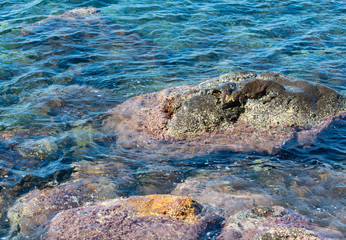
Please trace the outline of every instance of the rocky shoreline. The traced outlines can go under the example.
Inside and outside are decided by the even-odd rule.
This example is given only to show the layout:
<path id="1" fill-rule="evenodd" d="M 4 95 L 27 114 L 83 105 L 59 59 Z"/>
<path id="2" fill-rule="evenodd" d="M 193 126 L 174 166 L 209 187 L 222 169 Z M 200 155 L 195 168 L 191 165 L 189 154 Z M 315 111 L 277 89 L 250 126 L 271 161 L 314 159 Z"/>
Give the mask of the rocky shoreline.
<path id="1" fill-rule="evenodd" d="M 209 193 L 200 191 L 198 186 L 207 184 L 215 187 L 215 183 L 197 178 L 180 185 L 171 194 L 165 195 L 158 194 L 154 195 L 123 197 L 112 198 L 116 191 L 116 187 L 105 180 L 92 180 L 84 179 L 64 183 L 52 189 L 42 190 L 34 190 L 18 199 L 8 212 L 13 235 L 20 239 L 24 238 L 37 239 L 194 239 L 305 239 L 311 240 L 322 239 L 342 239 L 342 232 L 318 226 L 310 219 L 295 212 L 276 205 L 271 197 L 249 192 L 245 195 L 241 196 L 238 191 L 227 191 L 220 189 L 210 189 Z M 183 189 L 194 195 L 193 199 L 180 194 Z M 219 200 L 215 205 L 208 196 L 216 194 Z"/>
<path id="2" fill-rule="evenodd" d="M 0 132 L 0 139 L 5 148 L 17 151 L 13 158 L 33 159 L 33 165 L 59 153 L 60 149 L 73 142 L 83 150 L 95 140 L 102 142 L 111 141 L 112 147 L 133 150 L 141 149 L 155 156 L 181 156 L 185 158 L 217 151 L 245 152 L 254 151 L 274 154 L 290 140 L 295 139 L 301 144 L 309 144 L 319 132 L 326 128 L 335 119 L 346 116 L 346 97 L 324 86 L 294 79 L 278 73 L 266 72 L 259 74 L 247 72 L 236 72 L 220 76 L 194 86 L 188 85 L 173 87 L 157 92 L 137 96 L 129 99 L 110 110 L 102 120 L 101 131 L 86 121 L 74 121 L 91 112 L 99 118 L 98 112 L 104 108 L 106 98 L 98 90 L 77 85 L 53 85 L 21 100 L 26 103 L 36 99 L 30 108 L 32 115 L 48 117 L 58 126 L 51 130 L 10 128 Z M 10 221 L 11 232 L 8 238 L 15 239 L 243 239 L 308 239 L 344 239 L 343 233 L 330 226 L 321 226 L 312 219 L 279 203 L 272 194 L 251 187 L 247 180 L 232 175 L 182 178 L 168 194 L 151 194 L 136 196 L 127 196 L 123 193 L 120 178 L 124 181 L 125 188 L 139 183 L 125 172 L 119 177 L 114 175 L 115 171 L 125 167 L 118 160 L 109 170 L 104 162 L 93 159 L 89 162 L 84 160 L 72 163 L 68 176 L 59 185 L 32 189 L 43 179 L 27 176 L 28 186 L 19 186 L 10 200 L 14 202 L 7 211 L 7 216 Z M 94 8 L 78 8 L 60 15 L 47 18 L 22 31 L 22 37 L 41 33 L 43 25 L 51 26 L 59 33 L 67 26 L 79 26 L 81 21 L 87 28 L 91 24 L 107 36 L 109 30 L 121 39 L 127 39 L 128 47 L 133 47 L 139 41 L 143 47 L 148 44 L 138 36 L 121 28 L 107 29 L 108 21 Z M 305 186 L 289 185 L 290 191 L 297 191 L 302 197 L 329 175 L 323 173 L 315 177 Z M 66 113 L 64 121 L 75 123 L 70 126 L 59 126 L 61 112 Z M 54 37 L 48 37 L 47 49 L 56 44 Z M 68 46 L 58 45 L 68 52 L 74 52 Z M 7 202 L 1 198 L 0 205 L 7 209 Z M 336 181 L 333 177 L 327 184 L 327 189 Z M 81 106 L 77 109 L 74 102 L 76 98 Z M 3 220 L 5 210 L 1 210 L 0 216 Z M 93 36 L 81 35 L 86 40 Z M 42 57 L 49 57 L 49 50 Z M 152 52 L 161 52 L 153 47 Z M 27 140 L 36 135 L 37 139 Z M 55 29 L 57 21 L 60 27 Z M 54 176 L 54 184 L 58 183 Z"/>
<path id="3" fill-rule="evenodd" d="M 35 189 L 17 199 L 9 209 L 7 214 L 11 225 L 11 238 L 48 239 L 243 239 L 343 239 L 342 233 L 334 229 L 317 225 L 313 220 L 294 211 L 278 205 L 273 196 L 255 189 L 239 187 L 246 186 L 247 182 L 232 175 L 225 177 L 190 178 L 179 184 L 167 195 L 161 194 L 125 197 L 118 191 L 119 187 L 106 174 L 89 178 L 100 173 L 102 166 L 96 166 L 95 171 L 82 168 L 89 162 L 81 160 L 81 165 L 75 169 L 71 180 L 57 186 L 40 190 Z M 302 144 L 310 141 L 336 118 L 345 116 L 345 98 L 329 88 L 292 79 L 276 73 L 257 74 L 240 72 L 227 74 L 195 86 L 185 86 L 169 88 L 156 93 L 142 95 L 129 99 L 110 110 L 103 122 L 102 131 L 109 136 L 115 136 L 116 147 L 124 147 L 130 149 L 146 149 L 157 155 L 163 150 L 166 156 L 179 153 L 189 156 L 220 150 L 237 151 L 253 151 L 273 153 L 291 139 L 296 137 Z M 19 153 L 24 157 L 42 159 L 32 155 L 30 145 L 34 152 L 45 158 L 52 146 L 35 141 L 35 144 L 18 145 Z M 9 141 L 16 136 L 16 132 L 1 136 Z M 40 143 L 46 151 L 35 151 Z"/>

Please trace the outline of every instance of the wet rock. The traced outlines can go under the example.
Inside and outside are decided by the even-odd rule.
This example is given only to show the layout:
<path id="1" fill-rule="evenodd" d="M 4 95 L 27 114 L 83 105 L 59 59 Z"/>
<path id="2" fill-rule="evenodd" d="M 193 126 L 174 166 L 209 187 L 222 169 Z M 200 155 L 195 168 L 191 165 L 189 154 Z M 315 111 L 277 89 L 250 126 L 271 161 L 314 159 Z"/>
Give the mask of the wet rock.
<path id="1" fill-rule="evenodd" d="M 70 143 L 74 142 L 74 150 L 77 154 L 80 149 L 85 149 L 91 145 L 95 145 L 95 141 L 102 140 L 103 136 L 101 132 L 97 130 L 99 124 L 94 120 L 100 117 L 101 113 L 106 109 L 111 107 L 114 103 L 107 92 L 92 87 L 75 85 L 64 86 L 62 85 L 53 85 L 35 90 L 29 93 L 25 92 L 19 94 L 20 103 L 14 107 L 9 109 L 3 121 L 11 126 L 0 132 L 0 143 L 4 144 L 5 148 L 17 151 L 21 157 L 42 161 L 71 145 Z M 21 114 L 18 115 L 18 111 L 22 111 L 31 117 L 24 122 Z"/>
<path id="2" fill-rule="evenodd" d="M 0 142 L 6 146 L 8 148 L 13 148 L 14 145 L 23 141 L 23 139 L 27 139 L 31 137 L 43 136 L 45 137 L 48 135 L 40 135 L 43 134 L 41 131 L 38 131 L 27 129 L 18 128 L 14 127 L 10 127 L 5 130 L 0 132 Z"/>
<path id="3" fill-rule="evenodd" d="M 134 212 L 138 216 L 146 216 L 151 215 L 155 216 L 164 215 L 173 218 L 179 219 L 184 221 L 188 223 L 196 223 L 198 218 L 198 214 L 202 211 L 202 206 L 190 198 L 170 195 L 148 195 L 144 196 L 136 196 L 125 199 L 118 199 L 119 204 Z"/>
<path id="4" fill-rule="evenodd" d="M 274 206 L 272 207 L 257 207 L 250 210 L 239 212 L 228 219 L 226 225 L 217 239 L 270 239 L 338 239 L 342 239 L 342 235 L 340 232 L 319 227 L 313 224 L 312 221 L 294 212 L 278 206 Z"/>
<path id="5" fill-rule="evenodd" d="M 306 229 L 300 228 L 274 228 L 260 235 L 255 237 L 254 240 L 260 240 L 277 239 L 298 240 L 319 240 L 319 239 L 315 233 Z"/>
<path id="6" fill-rule="evenodd" d="M 0 132 L 0 138 L 7 141 L 18 142 L 15 137 L 26 138 L 30 138 L 30 136 L 36 136 L 40 135 L 45 136 L 55 134 L 60 131 L 68 124 L 74 124 L 78 121 L 87 121 L 87 117 L 92 118 L 104 111 L 104 108 L 110 107 L 114 103 L 107 92 L 92 87 L 76 85 L 57 85 L 53 84 L 48 87 L 41 88 L 28 92 L 19 93 L 19 103 L 14 105 L 5 112 L 3 122 L 9 126 Z M 24 113 L 29 117 L 23 116 L 18 112 Z M 27 126 L 29 122 L 31 126 Z M 29 129 L 24 129 L 25 126 Z M 43 118 L 45 121 L 41 122 Z"/>
<path id="7" fill-rule="evenodd" d="M 77 75 L 82 74 L 82 66 L 95 61 L 107 60 L 112 62 L 113 70 L 119 72 L 119 66 L 131 63 L 133 59 L 138 60 L 158 60 L 167 57 L 167 53 L 162 49 L 158 47 L 151 41 L 145 39 L 132 30 L 125 29 L 111 21 L 97 9 L 93 7 L 83 7 L 70 10 L 60 15 L 52 15 L 21 30 L 23 35 L 17 39 L 23 42 L 22 51 L 39 48 L 40 55 L 31 56 L 36 60 L 40 60 L 50 58 L 51 61 L 44 63 L 46 67 L 64 69 L 68 69 L 72 72 L 64 76 L 60 81 L 64 83 L 72 81 Z M 39 46 L 34 42 L 27 40 L 29 34 L 30 40 L 33 36 L 41 41 Z M 95 51 L 105 53 L 101 56 L 98 54 L 93 54 Z M 94 71 L 89 68 L 83 70 L 89 73 Z M 104 66 L 101 71 L 111 71 Z M 114 61 L 119 61 L 118 66 L 114 67 Z M 79 65 L 77 68 L 72 67 L 73 63 Z M 102 65 L 95 68 L 100 72 Z M 123 58 L 128 62 L 122 62 Z M 63 55 L 65 57 L 55 57 Z M 159 60 L 156 64 L 161 64 Z"/>
<path id="8" fill-rule="evenodd" d="M 32 34 L 36 33 L 40 28 L 38 27 L 41 25 L 52 25 L 52 27 L 62 27 L 58 24 L 64 22 L 71 24 L 77 23 L 79 21 L 85 21 L 91 23 L 95 21 L 100 21 L 100 15 L 101 15 L 97 9 L 98 8 L 90 7 L 82 7 L 80 8 L 76 8 L 59 15 L 52 15 L 47 18 L 40 21 L 34 24 L 27 28 L 21 30 L 23 35 Z"/>
<path id="9" fill-rule="evenodd" d="M 25 93 L 21 94 L 21 102 L 31 106 L 29 110 L 40 113 L 52 118 L 53 120 L 65 123 L 65 124 L 83 120 L 87 117 L 91 118 L 103 111 L 104 108 L 110 107 L 112 101 L 107 91 L 102 91 L 93 87 L 76 85 L 51 85 L 51 86 L 34 90 L 29 96 Z"/>
<path id="10" fill-rule="evenodd" d="M 204 176 L 189 178 L 184 182 L 177 185 L 172 194 L 188 196 L 202 204 L 206 204 L 211 209 L 224 217 L 226 217 L 239 211 L 257 206 L 270 205 L 274 204 L 274 200 L 268 195 L 258 190 L 249 182 L 243 179 L 230 175 L 219 175 L 214 176 Z"/>
<path id="11" fill-rule="evenodd" d="M 72 209 L 60 212 L 51 221 L 46 239 L 68 239 L 73 236 L 76 239 L 197 239 L 202 236 L 215 225 L 219 227 L 219 222 L 206 217 L 201 217 L 201 209 L 200 205 L 189 198 L 166 195 L 147 195 L 149 196 L 132 197 L 125 199 L 116 199 L 98 203 L 80 208 Z"/>
<path id="12" fill-rule="evenodd" d="M 84 160 L 77 162 L 71 164 L 71 167 L 75 168 L 74 169 L 74 171 L 71 177 L 74 179 L 85 178 L 89 178 L 92 176 L 104 178 L 105 177 L 116 177 L 119 175 L 125 175 L 129 177 L 129 175 L 130 175 L 126 169 L 127 166 L 122 162 L 120 160 L 116 160 L 112 161 L 108 158 L 107 161 L 96 161 L 98 160 L 88 161 Z"/>
<path id="13" fill-rule="evenodd" d="M 104 122 L 105 131 L 114 131 L 117 135 L 118 139 L 117 143 L 124 147 L 136 147 L 154 149 L 162 149 L 167 152 L 173 150 L 178 151 L 183 150 L 179 147 L 185 143 L 185 152 L 202 152 L 219 150 L 248 151 L 252 150 L 272 152 L 289 140 L 298 132 L 298 139 L 302 140 L 308 135 L 315 135 L 329 124 L 336 117 L 346 115 L 345 106 L 345 97 L 326 87 L 296 80 L 277 73 L 268 72 L 261 74 L 239 72 L 220 76 L 195 86 L 186 86 L 175 87 L 158 92 L 138 96 L 128 100 L 109 111 L 109 116 Z"/>
<path id="14" fill-rule="evenodd" d="M 51 137 L 46 137 L 48 138 L 44 138 L 37 140 L 30 140 L 16 147 L 19 151 L 20 155 L 26 158 L 34 158 L 40 160 L 44 160 L 57 151 L 58 147 L 59 146 L 55 143 L 56 139 L 57 138 Z"/>
<path id="15" fill-rule="evenodd" d="M 116 179 L 117 193 L 121 196 L 127 196 L 137 194 L 136 188 L 138 184 L 137 180 L 135 179 L 132 171 L 129 165 L 119 159 L 112 159 L 109 157 L 104 161 L 98 161 L 94 159 L 92 161 L 88 161 L 84 160 L 71 164 L 71 167 L 73 167 L 73 172 L 70 179 L 91 178 L 107 178 Z"/>
<path id="16" fill-rule="evenodd" d="M 40 190 L 36 189 L 17 199 L 13 206 L 8 211 L 8 217 L 11 223 L 11 227 L 14 232 L 18 231 L 20 237 L 36 237 L 44 230 L 45 226 L 56 213 L 62 210 L 79 207 L 91 202 L 112 198 L 116 197 L 115 187 L 113 183 L 106 179 L 99 178 L 98 180 L 83 179 L 67 182 L 50 189 Z"/>

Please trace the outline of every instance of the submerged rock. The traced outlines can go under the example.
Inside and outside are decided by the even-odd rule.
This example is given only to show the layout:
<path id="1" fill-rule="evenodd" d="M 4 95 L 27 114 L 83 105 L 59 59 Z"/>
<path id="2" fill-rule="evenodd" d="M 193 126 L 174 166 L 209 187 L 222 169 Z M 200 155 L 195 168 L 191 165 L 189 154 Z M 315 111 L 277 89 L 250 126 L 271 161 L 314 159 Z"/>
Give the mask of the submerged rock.
<path id="1" fill-rule="evenodd" d="M 174 87 L 157 92 L 138 96 L 128 100 L 109 111 L 109 116 L 104 122 L 105 131 L 114 130 L 118 138 L 117 143 L 124 147 L 136 147 L 154 149 L 158 151 L 161 147 L 165 152 L 174 150 L 188 152 L 223 150 L 242 151 L 266 151 L 271 153 L 287 141 L 293 138 L 295 133 L 298 132 L 298 140 L 305 141 L 307 135 L 315 135 L 329 124 L 336 117 L 346 115 L 346 102 L 343 96 L 328 88 L 323 86 L 293 79 L 280 74 L 269 72 L 258 74 L 239 72 L 238 73 L 226 74 L 194 86 L 186 86 Z"/>
<path id="2" fill-rule="evenodd" d="M 240 239 L 244 240 L 251 239 L 261 240 L 270 239 L 303 239 L 307 240 L 328 239 L 342 239 L 342 235 L 340 232 L 329 229 L 327 229 L 314 225 L 311 220 L 301 215 L 289 210 L 284 209 L 283 207 L 275 206 L 271 207 L 258 207 L 245 211 L 239 212 L 228 219 L 221 233 L 218 237 L 217 240 L 228 239 Z"/>
<path id="3" fill-rule="evenodd" d="M 40 55 L 34 55 L 30 57 L 36 60 L 50 59 L 50 61 L 42 64 L 49 68 L 70 69 L 72 74 L 66 74 L 64 78 L 59 80 L 65 83 L 71 81 L 79 74 L 93 73 L 94 68 L 98 71 L 120 71 L 119 67 L 127 64 L 131 64 L 133 59 L 143 61 L 153 60 L 160 60 L 167 57 L 167 52 L 163 49 L 158 47 L 152 41 L 143 38 L 133 30 L 126 29 L 107 18 L 99 9 L 92 7 L 83 7 L 70 10 L 60 15 L 51 15 L 40 21 L 32 24 L 22 30 L 22 33 L 18 40 L 23 42 L 22 50 L 30 50 L 38 48 Z M 114 70 L 106 69 L 107 66 L 89 66 L 87 70 L 82 68 L 87 64 L 96 61 L 110 61 Z M 33 36 L 41 42 L 38 46 L 36 42 L 28 41 L 28 36 L 31 40 Z M 156 64 L 161 64 L 161 62 L 157 61 Z M 73 65 L 77 65 L 76 69 Z"/>
<path id="4" fill-rule="evenodd" d="M 21 237 L 37 237 L 44 229 L 50 220 L 58 211 L 79 207 L 91 202 L 113 198 L 116 196 L 115 187 L 113 183 L 103 177 L 97 180 L 81 179 L 65 183 L 51 189 L 40 190 L 36 189 L 17 199 L 13 206 L 8 211 L 8 217 L 11 223 L 12 231 L 18 231 Z"/>
<path id="5" fill-rule="evenodd" d="M 0 132 L 0 144 L 4 144 L 5 148 L 17 151 L 21 157 L 42 161 L 57 153 L 68 146 L 71 147 L 71 142 L 74 141 L 74 149 L 76 152 L 96 143 L 94 142 L 103 138 L 102 133 L 97 130 L 99 124 L 94 120 L 99 118 L 104 109 L 113 106 L 114 102 L 106 91 L 99 90 L 92 87 L 75 85 L 63 86 L 65 85 L 53 85 L 35 90 L 29 93 L 25 92 L 19 94 L 20 103 L 7 111 L 6 116 L 3 120 L 9 127 Z M 17 115 L 20 110 L 26 113 L 30 118 L 24 120 L 22 114 Z"/>
<path id="6" fill-rule="evenodd" d="M 147 195 L 149 196 L 132 197 L 125 199 L 116 199 L 98 203 L 84 207 L 62 211 L 53 218 L 50 224 L 47 236 L 47 239 L 69 239 L 73 236 L 74 239 L 198 239 L 215 227 L 219 227 L 219 220 L 202 216 L 201 211 L 201 206 L 197 203 L 189 198 L 166 195 Z"/>
<path id="7" fill-rule="evenodd" d="M 20 155 L 26 158 L 34 158 L 39 160 L 43 160 L 47 158 L 56 152 L 58 148 L 58 145 L 54 142 L 57 140 L 53 137 L 46 137 L 48 138 L 44 138 L 37 140 L 31 140 L 27 141 L 24 143 L 17 146 L 18 152 L 19 150 Z"/>
<path id="8" fill-rule="evenodd" d="M 59 15 L 52 15 L 47 18 L 40 21 L 34 24 L 27 28 L 22 29 L 22 35 L 33 34 L 43 30 L 43 28 L 40 28 L 40 25 L 45 25 L 43 26 L 47 27 L 50 25 L 53 27 L 50 30 L 62 27 L 62 25 L 58 25 L 64 22 L 66 23 L 64 24 L 77 24 L 77 23 L 82 21 L 90 24 L 92 23 L 96 23 L 101 21 L 101 15 L 98 10 L 97 8 L 91 7 L 83 7 L 79 8 L 76 8 Z"/>
<path id="9" fill-rule="evenodd" d="M 211 210 L 226 218 L 230 215 L 242 210 L 264 205 L 274 205 L 274 199 L 265 193 L 255 189 L 251 182 L 245 180 L 231 175 L 221 175 L 219 176 L 197 177 L 189 178 L 184 182 L 177 185 L 171 194 L 178 195 L 182 195 L 187 196 L 197 201 L 202 204 L 208 205 Z"/>

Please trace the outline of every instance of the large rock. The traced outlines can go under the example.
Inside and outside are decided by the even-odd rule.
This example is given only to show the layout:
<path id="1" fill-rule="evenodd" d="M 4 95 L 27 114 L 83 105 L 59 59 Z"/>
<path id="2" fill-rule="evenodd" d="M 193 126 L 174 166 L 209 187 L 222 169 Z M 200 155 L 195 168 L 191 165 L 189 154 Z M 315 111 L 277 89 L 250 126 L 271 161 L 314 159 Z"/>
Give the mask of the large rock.
<path id="1" fill-rule="evenodd" d="M 239 73 L 226 74 L 194 86 L 186 86 L 174 87 L 157 92 L 138 96 L 128 100 L 109 111 L 109 117 L 104 121 L 105 131 L 113 130 L 118 136 L 118 144 L 124 147 L 139 147 L 159 150 L 161 148 L 165 152 L 174 150 L 186 152 L 211 151 L 218 150 L 249 151 L 254 150 L 272 152 L 294 136 L 294 133 L 298 132 L 298 138 L 302 141 L 306 140 L 309 134 L 315 135 L 324 128 L 335 118 L 339 116 L 345 116 L 345 98 L 329 88 L 319 85 L 296 80 L 276 73 L 268 72 L 261 74 L 238 72 Z"/>
<path id="2" fill-rule="evenodd" d="M 52 220 L 49 227 L 47 239 L 146 239 L 198 239 L 214 229 L 218 229 L 220 225 L 219 219 L 201 215 L 201 206 L 197 203 L 189 198 L 166 195 L 149 195 L 147 196 L 132 197 L 125 199 L 116 199 L 97 203 L 89 206 L 63 211 L 56 215 Z"/>
<path id="3" fill-rule="evenodd" d="M 116 188 L 114 184 L 105 178 L 100 178 L 96 180 L 92 179 L 81 179 L 67 182 L 51 189 L 40 190 L 36 189 L 17 199 L 13 206 L 8 211 L 8 217 L 10 221 L 12 231 L 16 232 L 17 231 L 20 237 L 24 237 L 37 238 L 44 230 L 50 219 L 59 211 L 83 206 L 85 204 L 101 200 L 113 198 L 116 196 Z"/>
<path id="4" fill-rule="evenodd" d="M 318 240 L 319 239 L 342 239 L 342 233 L 329 229 L 324 228 L 314 225 L 311 220 L 301 215 L 289 210 L 282 208 L 284 207 L 274 206 L 272 207 L 258 207 L 245 211 L 239 212 L 228 219 L 221 233 L 217 239 L 220 240 L 226 239 L 241 240 L 254 239 L 258 240 L 275 239 L 279 240 L 284 239 Z"/>

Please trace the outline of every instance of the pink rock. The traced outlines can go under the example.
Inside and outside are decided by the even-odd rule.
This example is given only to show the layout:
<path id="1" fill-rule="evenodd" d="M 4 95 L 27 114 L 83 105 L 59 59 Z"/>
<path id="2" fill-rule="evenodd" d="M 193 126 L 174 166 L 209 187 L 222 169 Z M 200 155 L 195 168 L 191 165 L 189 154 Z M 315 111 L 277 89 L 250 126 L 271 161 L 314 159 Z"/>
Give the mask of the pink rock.
<path id="1" fill-rule="evenodd" d="M 41 233 L 54 215 L 61 210 L 69 209 L 79 207 L 92 202 L 112 198 L 116 196 L 115 185 L 105 178 L 100 178 L 98 179 L 81 179 L 68 182 L 57 186 L 51 189 L 40 190 L 36 189 L 19 198 L 8 211 L 8 217 L 10 220 L 12 230 L 20 229 L 20 236 L 34 238 Z"/>
<path id="2" fill-rule="evenodd" d="M 125 199 L 117 199 L 96 203 L 96 204 L 74 209 L 63 211 L 56 215 L 51 221 L 47 235 L 47 239 L 127 239 L 188 239 L 186 240 L 198 239 L 216 226 L 220 225 L 217 219 L 205 217 L 199 215 L 200 211 L 196 211 L 197 205 L 187 198 L 164 195 L 148 195 L 150 196 L 132 197 Z"/>

